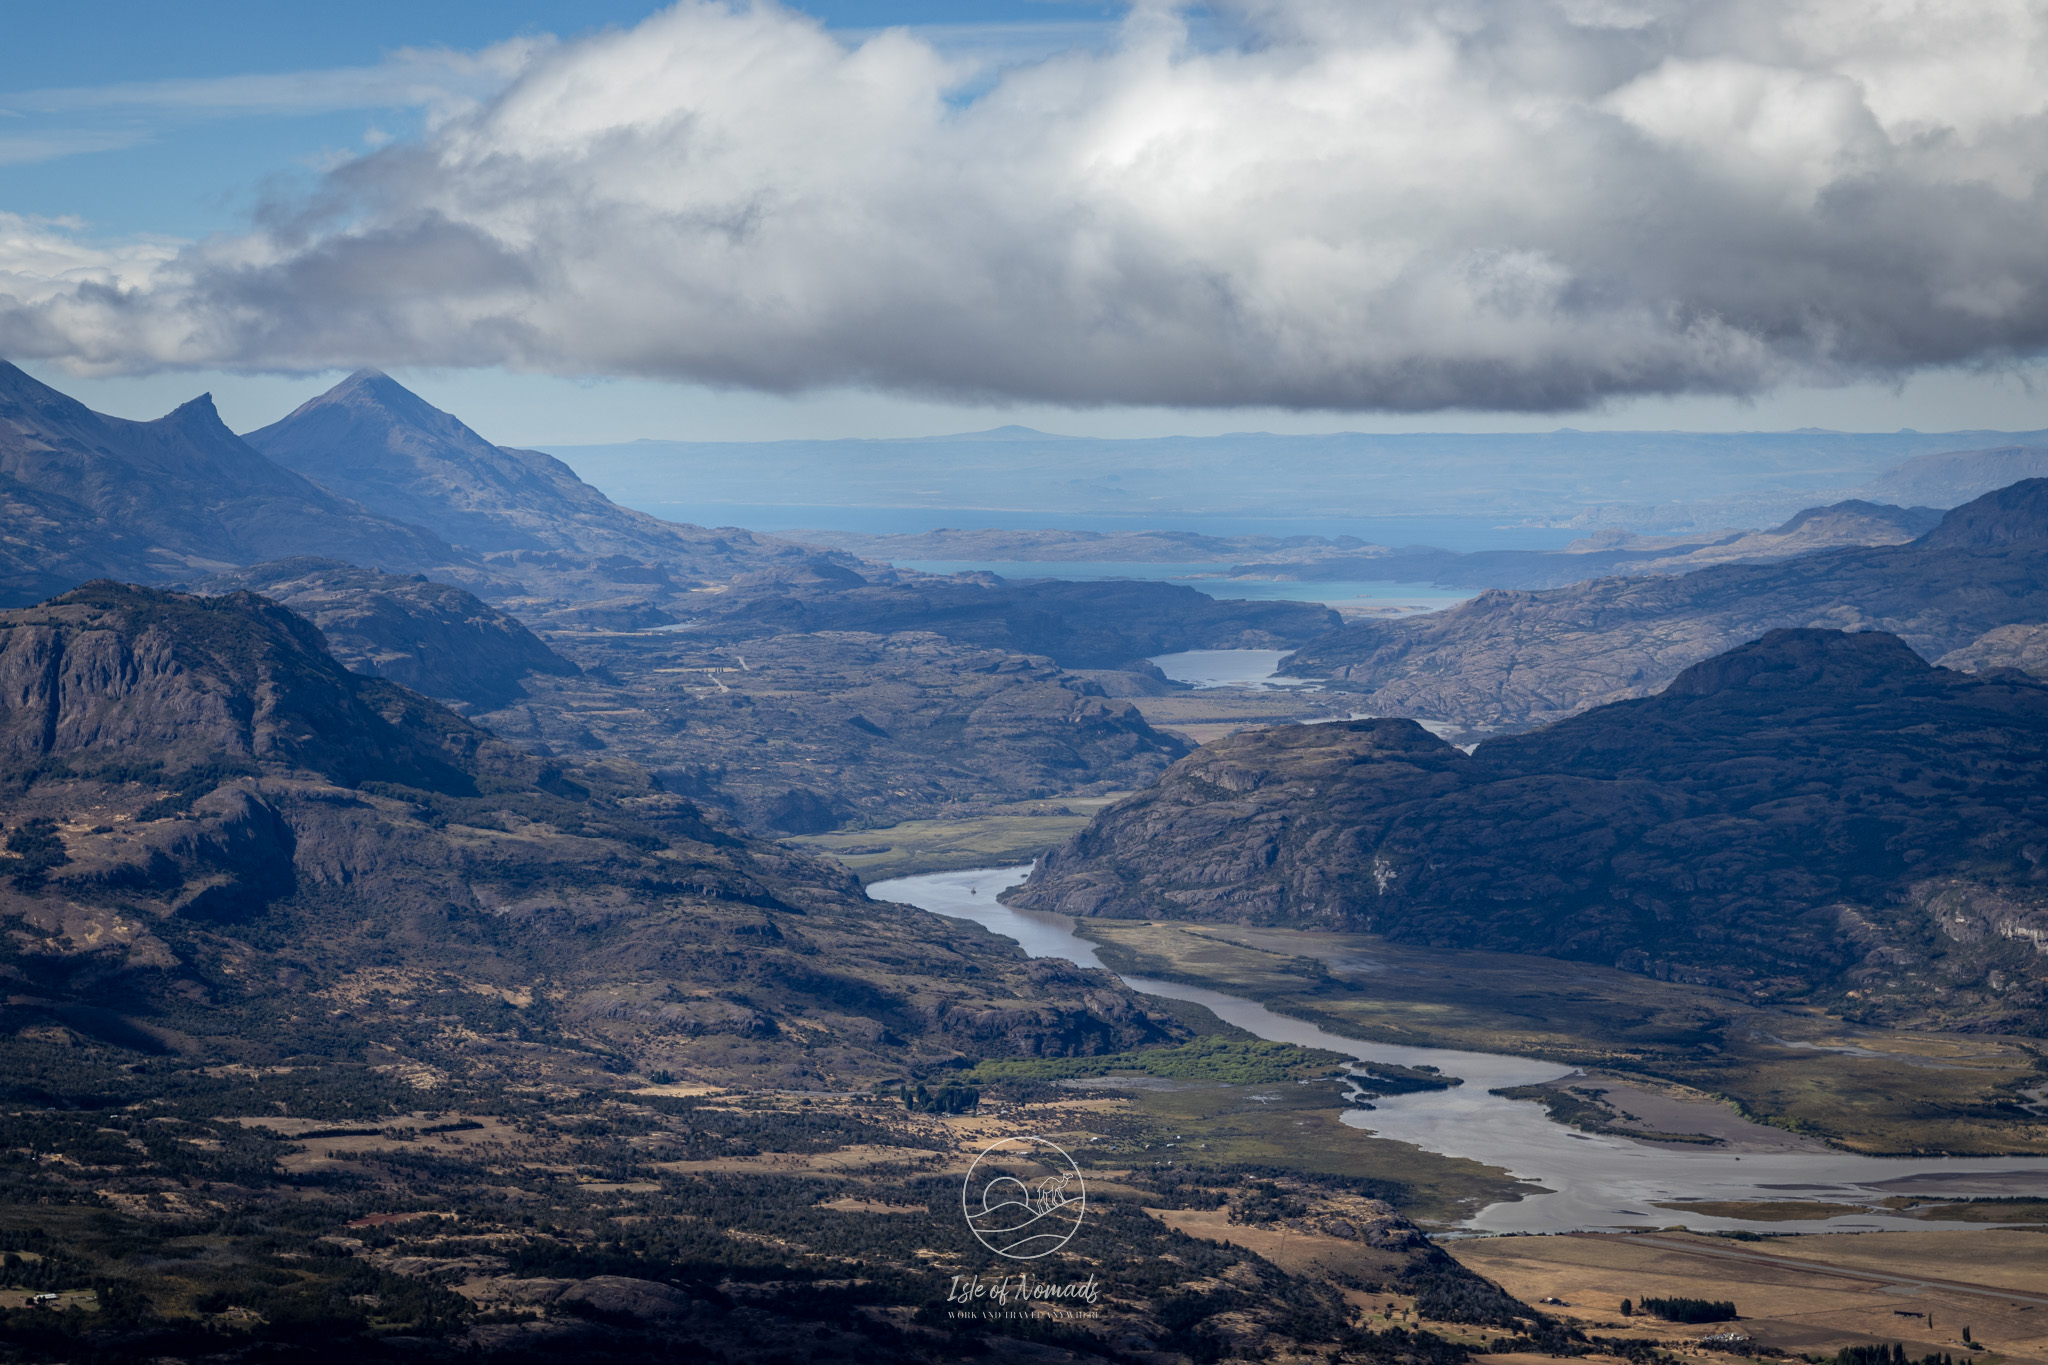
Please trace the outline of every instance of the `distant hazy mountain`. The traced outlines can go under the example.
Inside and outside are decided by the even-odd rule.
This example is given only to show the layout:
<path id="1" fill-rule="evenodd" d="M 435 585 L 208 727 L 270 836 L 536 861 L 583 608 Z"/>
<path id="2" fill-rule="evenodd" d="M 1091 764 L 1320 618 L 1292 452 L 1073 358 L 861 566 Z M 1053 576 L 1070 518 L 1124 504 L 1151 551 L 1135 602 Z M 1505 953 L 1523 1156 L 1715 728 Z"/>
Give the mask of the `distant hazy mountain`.
<path id="1" fill-rule="evenodd" d="M 1469 756 L 1409 721 L 1390 719 L 1248 731 L 1202 748 L 1154 786 L 1110 808 L 1041 864 L 1012 902 L 1026 908 L 1122 918 L 1168 917 L 1366 931 L 1433 946 L 1533 952 L 1608 963 L 1673 979 L 1740 987 L 1765 998 L 1804 998 L 1880 1019 L 2024 1031 L 2048 1021 L 2048 880 L 2040 861 L 2048 840 L 2048 686 L 2014 672 L 1977 677 L 1933 668 L 1889 634 L 1782 630 L 1688 668 L 1656 697 L 1610 705 L 1531 733 L 1485 741 Z"/>
<path id="2" fill-rule="evenodd" d="M 1855 500 L 1803 510 L 1774 528 L 1701 537 L 1648 537 L 1621 531 L 1598 532 L 1559 551 L 1484 551 L 1465 554 L 1413 547 L 1362 554 L 1329 553 L 1238 565 L 1234 572 L 1249 576 L 1276 576 L 1311 581 L 1335 581 L 1354 578 L 1431 582 L 1448 586 L 1537 589 L 1558 587 L 1611 575 L 1687 573 L 1718 564 L 1777 561 L 1830 548 L 1900 544 L 1926 533 L 1941 521 L 1942 512 L 1926 507 L 1905 508 Z"/>
<path id="3" fill-rule="evenodd" d="M 552 570 L 639 587 L 676 580 L 684 587 L 725 580 L 741 573 L 796 569 L 820 557 L 854 564 L 852 557 L 731 528 L 715 532 L 618 506 L 561 462 L 541 452 L 496 446 L 377 370 L 361 370 L 276 423 L 247 434 L 247 442 L 273 460 L 388 516 L 410 520 L 529 576 Z M 549 559 L 550 554 L 572 556 L 572 564 Z"/>
<path id="4" fill-rule="evenodd" d="M 743 442 L 647 441 L 550 449 L 618 501 L 650 510 L 710 518 L 718 505 L 931 510 L 933 527 L 963 508 L 1008 517 L 1011 526 L 1045 525 L 1034 514 L 1114 519 L 1122 527 L 1206 530 L 1192 519 L 1341 522 L 1345 519 L 1454 516 L 1642 529 L 1768 526 L 1813 505 L 1869 494 L 1855 491 L 1902 462 L 1924 454 L 2017 444 L 2048 444 L 2048 433 L 1634 432 L 1457 433 L 1286 435 L 1263 433 L 1145 439 L 1080 438 L 1013 430 L 916 439 Z M 1885 501 L 1930 502 L 1929 498 L 1885 497 Z"/>
<path id="5" fill-rule="evenodd" d="M 104 416 L 0 361 L 0 511 L 0 604 L 22 605 L 97 576 L 159 581 L 295 554 L 319 554 L 404 571 L 446 564 L 461 557 L 431 532 L 376 513 L 268 460 L 224 427 L 207 397 L 196 398 L 160 420 L 140 422 Z"/>
<path id="6" fill-rule="evenodd" d="M 2001 446 L 1993 449 L 1948 451 L 1918 456 L 1879 477 L 1869 487 L 1869 496 L 1948 508 L 2023 479 L 2048 476 L 2048 443 Z"/>
<path id="7" fill-rule="evenodd" d="M 1396 621 L 1350 624 L 1291 656 L 1282 667 L 1361 693 L 1366 708 L 1474 727 L 1518 726 L 1555 720 L 1595 705 L 1651 693 L 1692 664 L 1775 628 L 1800 625 L 1892 631 L 1929 658 L 1945 654 L 2000 626 L 2048 620 L 2048 480 L 2028 480 L 1950 511 L 1933 531 L 1907 544 L 1821 551 L 1777 563 L 1722 565 L 1679 575 L 1607 578 L 1542 592 L 1491 591 L 1443 612 Z"/>
<path id="8" fill-rule="evenodd" d="M 429 580 L 423 575 L 399 576 L 356 567 L 337 560 L 300 557 L 238 569 L 191 586 L 206 595 L 249 590 L 287 606 L 319 627 L 330 653 L 353 671 L 394 681 L 440 699 L 487 709 L 506 704 L 522 696 L 521 681 L 532 675 L 569 676 L 580 670 L 551 650 L 518 621 L 458 587 Z"/>
<path id="9" fill-rule="evenodd" d="M 1235 563 L 1257 557 L 1287 556 L 1311 559 L 1326 555 L 1388 553 L 1385 549 L 1354 537 L 1292 536 L 1217 536 L 1184 531 L 1157 530 L 1114 532 L 1056 529 L 937 529 L 925 533 L 880 535 L 828 530 L 803 530 L 791 535 L 815 543 L 837 546 L 864 557 L 892 563 L 905 560 L 1045 563 L 1047 575 L 1056 575 L 1059 563 L 1088 562 L 1156 563 Z"/>

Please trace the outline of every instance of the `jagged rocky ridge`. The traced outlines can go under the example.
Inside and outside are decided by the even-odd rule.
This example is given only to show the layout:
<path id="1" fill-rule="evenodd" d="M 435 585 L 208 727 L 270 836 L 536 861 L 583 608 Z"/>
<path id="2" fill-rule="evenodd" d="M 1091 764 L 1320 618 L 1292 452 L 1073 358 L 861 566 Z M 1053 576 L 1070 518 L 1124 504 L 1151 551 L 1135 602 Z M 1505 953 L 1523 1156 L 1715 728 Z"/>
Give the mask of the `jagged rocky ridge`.
<path id="1" fill-rule="evenodd" d="M 105 417 L 0 361 L 0 606 L 26 605 L 100 575 L 161 581 L 294 554 L 320 554 L 407 572 L 461 559 L 451 547 L 423 528 L 381 516 L 264 458 L 228 430 L 205 395 L 152 422 Z"/>
<path id="2" fill-rule="evenodd" d="M 1025 908 L 1121 918 L 1172 917 L 1376 932 L 1400 941 L 1557 955 L 1780 997 L 1836 1000 L 1877 1019 L 2034 1031 L 2048 1028 L 2048 796 L 2048 685 L 2013 671 L 1966 675 L 1929 666 L 1892 635 L 1785 629 L 1689 668 L 1656 697 L 1614 704 L 1531 733 L 1488 740 L 1469 755 L 1405 719 L 1383 719 L 1246 732 L 1203 748 L 1150 789 L 1111 807 L 1040 865 L 1011 901 Z"/>
<path id="3" fill-rule="evenodd" d="M 387 516 L 413 522 L 479 554 L 504 576 L 526 580 L 536 611 L 574 601 L 630 600 L 652 588 L 665 594 L 752 574 L 805 580 L 821 562 L 845 570 L 860 563 L 850 555 L 729 527 L 716 530 L 668 521 L 615 504 L 559 460 L 538 451 L 496 446 L 379 371 L 361 370 L 278 421 L 246 435 L 245 441 L 270 459 Z"/>
<path id="4" fill-rule="evenodd" d="M 569 769 L 512 748 L 413 691 L 343 670 L 304 619 L 249 593 L 205 599 L 102 582 L 33 608 L 0 613 L 0 772 L 8 830 L 0 863 L 0 974 L 8 978 L 10 1026 L 54 1023 L 137 1052 L 264 1064 L 301 1049 L 357 1064 L 605 1082 L 607 1074 L 659 1068 L 705 1079 L 835 1089 L 962 1057 L 1112 1051 L 1181 1032 L 1107 976 L 1026 960 L 1010 944 L 916 910 L 868 901 L 838 867 L 741 836 L 623 762 Z M 486 1028 L 467 1018 L 421 1028 L 410 1011 L 419 997 L 483 995 L 508 1003 Z"/>
<path id="5" fill-rule="evenodd" d="M 1477 730 L 1543 724 L 1598 704 L 1650 694 L 1691 665 L 1769 630 L 1792 626 L 1893 632 L 1930 659 L 1966 647 L 1992 629 L 2048 621 L 2048 479 L 2013 484 L 1948 512 L 1936 528 L 1908 544 L 1822 551 L 1774 564 L 1724 565 L 1675 576 L 1613 577 L 1543 592 L 1491 591 L 1448 611 L 1399 620 L 1348 625 L 1284 659 L 1283 670 L 1362 694 L 1363 706 L 1383 713 L 1416 716 Z"/>
<path id="6" fill-rule="evenodd" d="M 1049 655 L 1068 668 L 1120 667 L 1151 654 L 1191 648 L 1280 647 L 1305 642 L 1338 624 L 1336 613 L 1312 604 L 1225 602 L 1163 583 L 1009 583 L 987 574 L 944 576 L 906 573 L 835 550 L 729 528 L 714 530 L 676 523 L 618 506 L 550 455 L 496 446 L 377 371 L 365 370 L 246 439 L 266 455 L 383 513 L 425 526 L 477 552 L 494 578 L 476 589 L 494 604 L 541 628 L 605 631 L 680 628 L 700 640 L 721 644 L 813 631 L 932 631 L 967 645 Z"/>

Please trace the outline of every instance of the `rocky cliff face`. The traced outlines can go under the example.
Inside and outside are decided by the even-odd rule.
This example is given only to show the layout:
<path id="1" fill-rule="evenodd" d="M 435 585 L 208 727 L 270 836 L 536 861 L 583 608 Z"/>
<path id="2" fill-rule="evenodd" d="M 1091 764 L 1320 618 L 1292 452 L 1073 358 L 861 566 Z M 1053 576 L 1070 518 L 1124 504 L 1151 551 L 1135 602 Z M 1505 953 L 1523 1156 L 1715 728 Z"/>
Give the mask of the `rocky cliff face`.
<path id="1" fill-rule="evenodd" d="M 222 425 L 209 399 L 201 397 L 152 422 L 136 422 L 102 416 L 0 361 L 0 494 L 12 514 L 0 536 L 0 605 L 22 605 L 87 578 L 109 574 L 160 581 L 295 554 L 319 554 L 408 571 L 458 560 L 456 551 L 425 530 L 373 512 L 265 459 Z"/>
<path id="2" fill-rule="evenodd" d="M 524 695 L 523 680 L 531 676 L 574 676 L 579 670 L 532 634 L 523 624 L 462 589 L 418 575 L 400 576 L 356 567 L 340 561 L 301 557 L 258 565 L 215 577 L 194 586 L 207 594 L 250 590 L 282 604 L 316 624 L 333 656 L 354 672 L 387 679 L 445 701 L 486 710 L 508 704 Z"/>
<path id="3" fill-rule="evenodd" d="M 1347 626 L 1283 660 L 1283 669 L 1298 676 L 1322 676 L 1363 695 L 1369 708 L 1477 729 L 1539 725 L 1609 701 L 1648 695 L 1691 665 L 1773 628 L 1806 627 L 1887 631 L 1930 658 L 1960 648 L 1993 628 L 2048 619 L 2048 480 L 2027 480 L 1953 509 L 1932 532 L 1908 544 L 1818 552 L 1781 563 L 1713 567 L 1675 577 L 1610 578 L 1544 592 L 1490 591 L 1452 610 L 1398 621 Z"/>
<path id="4" fill-rule="evenodd" d="M 36 608 L 0 613 L 0 770 L 7 830 L 0 860 L 0 964 L 16 1016 L 103 1020 L 102 1040 L 207 1062 L 266 1060 L 312 1045 L 330 1056 L 486 1076 L 498 1069 L 593 1078 L 636 1069 L 829 1089 L 956 1057 L 1108 1051 L 1177 1032 L 1106 976 L 1053 980 L 997 941 L 912 909 L 869 902 L 837 867 L 745 838 L 620 761 L 569 769 L 514 749 L 408 689 L 343 670 L 307 621 L 250 593 L 206 599 L 100 583 Z M 419 996 L 481 994 L 521 1002 L 494 1031 L 419 1025 L 410 1012 Z"/>
<path id="5" fill-rule="evenodd" d="M 2002 1027 L 2048 1025 L 2048 797 L 2036 779 L 2048 759 L 2048 687 L 2015 672 L 1970 676 L 1931 667 L 1889 635 L 1787 629 L 1689 668 L 1654 698 L 1609 705 L 1535 732 L 1488 741 L 1468 755 L 1402 719 L 1250 731 L 1207 747 L 1174 767 L 1158 786 L 1112 807 L 1043 863 L 1013 899 L 1029 908 L 1128 918 L 1163 916 L 1372 931 L 1409 943 L 1546 953 L 1779 996 L 1854 997 L 1866 1012 Z"/>

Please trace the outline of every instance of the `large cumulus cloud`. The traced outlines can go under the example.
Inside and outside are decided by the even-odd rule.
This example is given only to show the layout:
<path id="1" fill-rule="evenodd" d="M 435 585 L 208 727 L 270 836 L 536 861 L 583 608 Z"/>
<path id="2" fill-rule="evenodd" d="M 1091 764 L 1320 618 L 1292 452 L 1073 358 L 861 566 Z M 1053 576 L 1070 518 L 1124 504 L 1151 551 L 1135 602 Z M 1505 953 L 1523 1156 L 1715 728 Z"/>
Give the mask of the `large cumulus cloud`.
<path id="1" fill-rule="evenodd" d="M 274 208 L 251 234 L 51 273 L 33 259 L 69 259 L 52 226 L 0 236 L 0 350 L 109 371 L 185 365 L 307 369 L 352 364 L 508 365 L 562 373 L 667 377 L 782 390 L 852 382 L 912 393 L 1096 403 L 1555 410 L 1641 393 L 1741 393 L 2036 355 L 2047 341 L 2048 0 L 1246 0 L 1224 46 L 1192 44 L 1171 8 L 1140 6 L 1112 44 L 983 77 L 902 31 L 847 45 L 797 12 L 691 1 L 624 31 L 540 46 L 494 99 L 333 172 L 314 201 Z"/>

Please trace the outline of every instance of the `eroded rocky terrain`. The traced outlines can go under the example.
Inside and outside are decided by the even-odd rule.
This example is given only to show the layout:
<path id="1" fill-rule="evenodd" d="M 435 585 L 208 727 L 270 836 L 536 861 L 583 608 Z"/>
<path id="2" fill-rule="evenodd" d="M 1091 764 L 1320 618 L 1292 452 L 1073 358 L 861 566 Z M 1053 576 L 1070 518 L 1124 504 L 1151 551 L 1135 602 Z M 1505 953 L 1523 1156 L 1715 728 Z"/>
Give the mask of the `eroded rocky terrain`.
<path id="1" fill-rule="evenodd" d="M 837 866 L 758 842 L 717 823 L 628 763 L 571 767 L 515 750 L 413 692 L 342 670 L 302 620 L 251 595 L 199 598 L 105 585 L 0 617 L 9 831 L 0 908 L 13 921 L 5 951 L 17 1011 L 104 1020 L 112 1036 L 160 1038 L 149 1050 L 264 1065 L 284 1046 L 383 1054 L 423 993 L 467 1001 L 388 1060 L 443 1070 L 582 1074 L 624 1068 L 827 1088 L 887 1077 L 960 1052 L 1114 1049 L 1173 1032 L 1118 987 L 1024 960 L 1000 941 L 915 911 L 869 903 Z M 61 1053 L 10 1074 L 30 1088 Z"/>
<path id="2" fill-rule="evenodd" d="M 1614 704 L 1527 734 L 1489 740 L 1468 754 L 1408 721 L 1388 719 L 1252 730 L 1204 747 L 1151 788 L 1108 809 L 1041 864 L 1010 900 L 1026 908 L 1128 919 L 1163 917 L 1370 931 L 1400 942 L 1578 957 L 1679 980 L 1739 987 L 1758 998 L 1822 1002 L 1870 1019 L 2025 1032 L 2048 1027 L 2048 804 L 2037 778 L 2048 758 L 2048 687 L 2015 671 L 1968 675 L 1931 667 L 1891 635 L 1789 629 L 1691 667 L 1654 698 Z"/>
<path id="3" fill-rule="evenodd" d="M 578 676 L 528 679 L 521 699 L 477 718 L 496 733 L 526 747 L 577 762 L 619 753 L 655 771 L 668 789 L 726 807 L 751 828 L 784 835 L 878 826 L 939 815 L 971 816 L 991 805 L 1062 795 L 1087 795 L 1147 785 L 1190 747 L 1150 726 L 1130 701 L 1108 697 L 1100 685 L 1041 656 L 964 646 L 929 632 L 794 632 L 721 648 L 675 633 L 555 637 L 560 648 L 585 667 Z"/>

